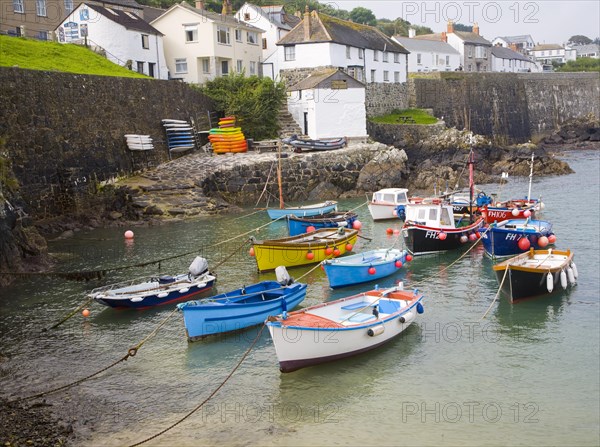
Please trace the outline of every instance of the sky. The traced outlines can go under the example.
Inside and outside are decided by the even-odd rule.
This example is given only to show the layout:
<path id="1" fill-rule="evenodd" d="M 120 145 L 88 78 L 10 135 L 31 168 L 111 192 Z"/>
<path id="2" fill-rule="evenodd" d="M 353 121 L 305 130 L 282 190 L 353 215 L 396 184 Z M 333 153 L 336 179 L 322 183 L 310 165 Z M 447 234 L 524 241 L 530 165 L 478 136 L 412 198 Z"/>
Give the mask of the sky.
<path id="1" fill-rule="evenodd" d="M 481 35 L 490 40 L 498 36 L 511 36 L 529 34 L 536 43 L 566 43 L 572 35 L 584 35 L 592 39 L 600 36 L 600 0 L 570 0 L 536 1 L 499 0 L 495 1 L 467 0 L 450 1 L 444 0 L 439 1 L 369 0 L 357 1 L 335 0 L 319 0 L 323 3 L 349 11 L 359 6 L 371 9 L 377 18 L 395 19 L 400 16 L 412 24 L 428 26 L 435 32 L 445 31 L 447 21 L 452 18 L 455 23 L 470 25 L 474 22 L 478 23 Z"/>

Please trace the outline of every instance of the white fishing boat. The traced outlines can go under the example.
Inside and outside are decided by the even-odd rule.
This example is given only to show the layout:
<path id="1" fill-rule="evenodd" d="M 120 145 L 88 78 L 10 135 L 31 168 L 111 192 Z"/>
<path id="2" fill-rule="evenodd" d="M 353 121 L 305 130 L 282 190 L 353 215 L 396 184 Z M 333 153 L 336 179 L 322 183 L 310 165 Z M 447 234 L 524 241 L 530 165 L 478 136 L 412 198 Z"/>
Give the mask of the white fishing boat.
<path id="1" fill-rule="evenodd" d="M 334 301 L 323 303 L 277 317 L 270 317 L 266 323 L 271 335 L 282 372 L 291 372 L 301 368 L 352 356 L 375 348 L 394 338 L 407 328 L 423 310 L 421 302 L 424 296 L 416 291 L 405 291 L 400 285 L 387 289 L 369 291 Z"/>
<path id="2" fill-rule="evenodd" d="M 409 203 L 408 190 L 404 188 L 385 188 L 373 193 L 372 198 L 368 205 L 369 210 L 374 221 L 380 220 L 393 219 L 398 219 L 397 208 L 400 206 L 404 206 Z"/>

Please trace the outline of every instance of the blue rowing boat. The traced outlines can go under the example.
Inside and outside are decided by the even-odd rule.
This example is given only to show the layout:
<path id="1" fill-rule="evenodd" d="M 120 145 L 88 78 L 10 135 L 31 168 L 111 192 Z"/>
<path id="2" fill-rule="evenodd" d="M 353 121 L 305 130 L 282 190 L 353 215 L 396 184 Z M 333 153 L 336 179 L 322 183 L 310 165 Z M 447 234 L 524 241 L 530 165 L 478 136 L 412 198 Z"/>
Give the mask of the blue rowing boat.
<path id="1" fill-rule="evenodd" d="M 289 207 L 277 209 L 278 208 L 268 208 L 267 210 L 269 217 L 273 220 L 281 218 L 287 215 L 293 215 L 299 217 L 310 217 L 323 215 L 337 210 L 337 201 L 327 201 L 320 203 L 296 207 Z"/>
<path id="2" fill-rule="evenodd" d="M 342 227 L 353 228 L 353 224 L 357 217 L 357 213 L 347 211 L 345 212 L 339 212 L 327 213 L 320 216 L 308 217 L 299 217 L 291 215 L 287 215 L 288 236 L 294 236 L 323 228 L 336 228 L 342 226 Z"/>
<path id="3" fill-rule="evenodd" d="M 546 248 L 548 244 L 553 244 L 556 239 L 552 230 L 552 223 L 540 220 L 533 220 L 511 219 L 496 223 L 490 224 L 488 230 L 482 234 L 482 240 L 485 251 L 490 257 L 500 257 L 513 256 L 527 251 L 531 248 L 538 250 Z"/>
<path id="4" fill-rule="evenodd" d="M 276 272 L 278 281 L 264 281 L 205 299 L 185 302 L 176 306 L 182 311 L 187 335 L 189 341 L 195 341 L 210 335 L 229 332 L 246 328 L 255 325 L 263 323 L 267 317 L 281 314 L 293 309 L 305 299 L 307 285 L 293 282 L 284 267 L 277 267 Z"/>
<path id="5" fill-rule="evenodd" d="M 322 264 L 328 279 L 331 288 L 336 288 L 363 283 L 379 279 L 393 274 L 399 270 L 406 262 L 408 253 L 404 250 L 394 249 L 376 249 L 366 252 L 339 258 L 325 260 Z"/>

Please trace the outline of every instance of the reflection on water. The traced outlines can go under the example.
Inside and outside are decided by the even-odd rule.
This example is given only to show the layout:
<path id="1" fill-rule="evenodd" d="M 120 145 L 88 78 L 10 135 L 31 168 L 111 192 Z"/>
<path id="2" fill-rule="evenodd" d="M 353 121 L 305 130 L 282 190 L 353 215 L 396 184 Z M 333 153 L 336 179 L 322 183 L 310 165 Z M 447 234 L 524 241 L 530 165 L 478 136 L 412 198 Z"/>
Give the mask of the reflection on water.
<path id="1" fill-rule="evenodd" d="M 552 222 L 558 238 L 557 247 L 573 249 L 579 272 L 578 286 L 553 296 L 512 304 L 502 295 L 485 320 L 480 320 L 496 296 L 498 284 L 481 247 L 472 250 L 417 257 L 394 275 L 376 282 L 381 287 L 390 287 L 398 280 L 425 293 L 425 310 L 407 331 L 379 349 L 348 359 L 281 375 L 270 336 L 265 330 L 241 367 L 204 408 L 150 445 L 319 445 L 333 442 L 349 445 L 444 445 L 523 444 L 534 445 L 598 444 L 597 422 L 599 417 L 598 301 L 600 252 L 597 235 L 598 206 L 581 214 L 581 204 L 598 203 L 600 172 L 597 153 L 583 152 L 567 154 L 576 175 L 534 179 L 533 192 L 547 203 L 542 217 Z M 2 395 L 24 396 L 76 380 L 113 362 L 142 340 L 172 312 L 173 306 L 143 311 L 117 311 L 92 304 L 89 319 L 77 315 L 56 330 L 41 332 L 83 302 L 86 294 L 94 287 L 135 277 L 184 272 L 197 253 L 205 257 L 213 268 L 234 252 L 234 256 L 215 269 L 218 277 L 214 294 L 275 277 L 274 273 L 257 274 L 255 261 L 242 246 L 246 237 L 218 244 L 248 230 L 259 239 L 285 236 L 285 224 L 280 221 L 254 232 L 269 221 L 265 212 L 243 218 L 215 217 L 146 228 L 135 228 L 135 240 L 126 243 L 122 229 L 104 229 L 77 233 L 73 239 L 51 242 L 50 251 L 62 254 L 58 268 L 63 271 L 104 269 L 156 260 L 192 250 L 193 254 L 142 268 L 113 270 L 101 281 L 80 283 L 42 277 L 25 279 L 2 291 L 0 299 L 0 376 L 3 380 Z M 177 311 L 152 339 L 146 342 L 135 357 L 70 391 L 49 396 L 47 401 L 77 417 L 79 433 L 91 437 L 79 444 L 98 445 L 121 445 L 138 441 L 174 423 L 208 397 L 227 377 L 259 332 L 257 327 L 188 344 L 181 314 Z M 289 269 L 290 275 L 309 284 L 304 307 L 373 288 L 376 283 L 331 291 L 322 269 L 306 266 Z M 364 206 L 356 210 L 363 225 L 363 235 L 374 240 L 359 239 L 355 252 L 390 246 L 396 238 L 386 235 L 386 228 L 400 228 L 400 221 L 374 223 Z M 527 179 L 513 179 L 499 191 L 503 198 L 526 194 Z M 524 411 L 529 404 L 537 405 L 537 423 L 524 423 Z M 341 208 L 352 209 L 365 201 L 361 198 L 341 201 Z M 502 410 L 497 420 L 482 412 L 483 407 Z M 500 190 L 498 185 L 479 185 L 488 193 Z M 463 413 L 449 423 L 449 408 Z M 572 216 L 580 216 L 574 226 Z"/>

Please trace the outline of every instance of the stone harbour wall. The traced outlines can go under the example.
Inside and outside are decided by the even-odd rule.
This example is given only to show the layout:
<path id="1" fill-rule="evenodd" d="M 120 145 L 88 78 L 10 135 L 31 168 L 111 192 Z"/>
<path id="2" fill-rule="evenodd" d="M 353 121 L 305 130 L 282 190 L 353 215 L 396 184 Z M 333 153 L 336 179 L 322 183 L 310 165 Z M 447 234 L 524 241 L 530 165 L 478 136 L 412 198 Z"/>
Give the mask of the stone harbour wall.
<path id="1" fill-rule="evenodd" d="M 414 79 L 416 101 L 417 108 L 433 108 L 434 115 L 442 119 L 451 127 L 466 129 L 491 138 L 498 144 L 522 143 L 558 128 L 562 124 L 569 120 L 593 114 L 597 119 L 600 115 L 600 73 L 466 73 L 450 72 L 438 74 L 437 79 L 419 78 Z"/>
<path id="2" fill-rule="evenodd" d="M 21 186 L 21 195 L 30 207 L 29 211 L 39 217 L 48 217 L 76 211 L 86 203 L 90 186 L 102 181 L 134 172 L 166 162 L 170 158 L 161 119 L 203 120 L 209 107 L 209 100 L 182 82 L 107 77 L 27 70 L 16 68 L 0 67 L 0 137 L 6 141 L 6 150 L 11 161 L 15 175 Z M 153 138 L 154 149 L 150 151 L 131 151 L 127 149 L 124 134 L 147 134 Z"/>

